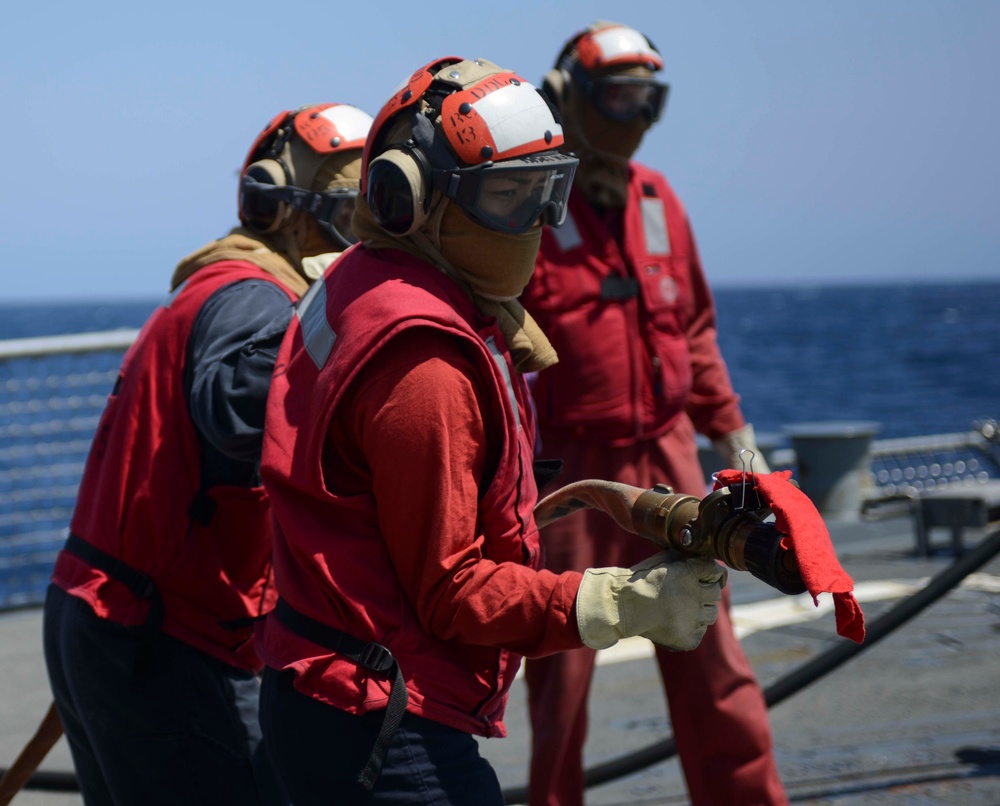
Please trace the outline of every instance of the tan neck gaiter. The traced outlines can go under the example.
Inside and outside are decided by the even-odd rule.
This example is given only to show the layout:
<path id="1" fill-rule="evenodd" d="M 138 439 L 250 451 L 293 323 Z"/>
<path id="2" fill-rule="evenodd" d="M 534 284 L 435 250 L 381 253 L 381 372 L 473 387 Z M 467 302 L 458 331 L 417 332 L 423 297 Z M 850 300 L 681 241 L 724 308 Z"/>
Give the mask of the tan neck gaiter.
<path id="1" fill-rule="evenodd" d="M 522 372 L 538 371 L 557 362 L 556 352 L 537 324 L 516 298 L 523 290 L 533 272 L 541 236 L 540 227 L 517 236 L 480 227 L 446 199 L 440 198 L 434 201 L 429 219 L 422 229 L 412 235 L 397 238 L 389 235 L 375 222 L 364 198 L 359 195 L 352 224 L 355 234 L 370 248 L 396 248 L 404 250 L 433 265 L 458 283 L 484 315 L 495 317 L 507 342 L 516 366 Z"/>
<path id="2" fill-rule="evenodd" d="M 170 290 L 174 290 L 199 269 L 222 260 L 239 260 L 248 262 L 267 272 L 282 282 L 298 296 L 304 294 L 311 282 L 296 268 L 298 256 L 293 257 L 281 249 L 280 235 L 274 240 L 237 226 L 221 239 L 211 242 L 182 259 L 178 264 L 171 279 Z"/>
<path id="3" fill-rule="evenodd" d="M 643 117 L 626 123 L 612 120 L 603 115 L 574 88 L 566 99 L 563 120 L 566 148 L 576 154 L 580 161 L 573 184 L 591 204 L 607 208 L 625 208 L 630 172 L 629 161 L 638 148 L 649 125 Z"/>

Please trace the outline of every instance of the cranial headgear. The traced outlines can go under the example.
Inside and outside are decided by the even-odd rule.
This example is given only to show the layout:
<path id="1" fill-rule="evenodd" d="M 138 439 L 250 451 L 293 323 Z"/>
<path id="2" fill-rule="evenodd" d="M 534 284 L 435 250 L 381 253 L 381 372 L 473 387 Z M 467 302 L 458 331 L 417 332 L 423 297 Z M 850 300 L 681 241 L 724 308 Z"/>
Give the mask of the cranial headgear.
<path id="1" fill-rule="evenodd" d="M 555 67 L 543 80 L 543 89 L 560 108 L 570 87 L 575 88 L 603 114 L 616 121 L 628 122 L 642 115 L 650 124 L 662 116 L 670 85 L 653 80 L 653 74 L 663 68 L 662 56 L 650 40 L 635 29 L 618 23 L 598 22 L 587 29 L 574 35 L 566 44 L 557 58 Z"/>
<path id="2" fill-rule="evenodd" d="M 350 219 L 348 206 L 352 207 L 358 191 L 359 179 L 356 166 L 372 123 L 372 117 L 356 107 L 345 104 L 322 104 L 279 113 L 264 129 L 254 142 L 243 165 L 239 193 L 239 217 L 244 226 L 261 234 L 281 231 L 297 209 L 312 217 L 335 245 L 346 247 L 355 240 L 348 226 Z"/>
<path id="3" fill-rule="evenodd" d="M 397 237 L 415 232 L 426 222 L 434 193 L 449 199 L 483 227 L 506 233 L 525 233 L 539 222 L 559 225 L 565 218 L 566 202 L 578 160 L 557 151 L 563 144 L 563 130 L 550 105 L 536 88 L 521 77 L 486 60 L 468 60 L 450 57 L 432 62 L 413 73 L 377 115 L 366 144 L 362 167 L 362 190 L 376 224 Z"/>

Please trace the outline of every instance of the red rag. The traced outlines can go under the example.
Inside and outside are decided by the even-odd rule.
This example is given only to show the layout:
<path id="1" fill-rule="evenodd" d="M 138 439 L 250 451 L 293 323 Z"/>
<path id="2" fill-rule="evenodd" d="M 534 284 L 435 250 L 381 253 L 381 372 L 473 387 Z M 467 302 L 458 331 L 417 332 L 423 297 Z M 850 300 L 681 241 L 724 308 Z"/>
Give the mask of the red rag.
<path id="1" fill-rule="evenodd" d="M 775 515 L 775 526 L 786 538 L 795 554 L 803 580 L 817 605 L 819 592 L 832 592 L 838 633 L 860 644 L 865 638 L 864 616 L 860 606 L 853 594 L 854 582 L 838 562 L 825 522 L 809 498 L 798 488 L 790 483 L 791 471 L 781 471 L 769 474 L 745 474 L 739 470 L 727 469 L 716 474 L 716 488 L 742 483 L 744 479 L 755 484 L 760 496 Z"/>

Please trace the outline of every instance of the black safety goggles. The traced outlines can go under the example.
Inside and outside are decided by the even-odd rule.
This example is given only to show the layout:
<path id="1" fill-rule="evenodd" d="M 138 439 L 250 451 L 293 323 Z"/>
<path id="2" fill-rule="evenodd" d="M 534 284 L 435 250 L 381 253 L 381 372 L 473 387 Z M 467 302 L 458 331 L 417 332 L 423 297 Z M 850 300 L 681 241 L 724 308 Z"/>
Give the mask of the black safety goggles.
<path id="1" fill-rule="evenodd" d="M 604 115 L 619 122 L 629 122 L 642 115 L 651 123 L 658 121 L 662 116 L 669 92 L 669 85 L 646 78 L 624 75 L 609 75 L 592 79 L 584 70 L 575 71 L 574 82 L 584 96 Z"/>
<path id="2" fill-rule="evenodd" d="M 548 152 L 497 162 L 490 162 L 467 168 L 433 169 L 434 188 L 457 203 L 465 212 L 488 228 L 514 234 L 528 231 L 538 223 L 558 227 L 565 221 L 569 195 L 578 160 L 574 157 L 554 152 Z"/>

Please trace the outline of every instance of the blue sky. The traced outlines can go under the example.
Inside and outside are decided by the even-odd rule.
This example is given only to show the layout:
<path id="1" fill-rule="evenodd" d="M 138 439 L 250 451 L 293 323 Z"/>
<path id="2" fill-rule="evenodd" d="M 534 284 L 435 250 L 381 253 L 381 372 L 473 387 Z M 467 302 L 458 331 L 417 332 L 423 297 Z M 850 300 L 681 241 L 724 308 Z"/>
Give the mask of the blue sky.
<path id="1" fill-rule="evenodd" d="M 671 95 L 665 119 L 647 135 L 637 158 L 665 172 L 689 210 L 709 279 L 716 287 L 861 281 L 931 281 L 1000 277 L 1000 107 L 996 82 L 1000 76 L 1000 3 L 992 0 L 706 0 L 702 2 L 524 2 L 447 4 L 295 2 L 96 2 L 16 3 L 4 15 L 4 46 L 0 51 L 5 189 L 0 234 L 1 302 L 32 299 L 159 298 L 178 259 L 235 224 L 236 175 L 247 149 L 262 126 L 279 111 L 308 103 L 349 102 L 374 113 L 413 69 L 438 56 L 486 57 L 538 84 L 566 38 L 598 18 L 626 22 L 646 33 L 664 54 Z"/>

